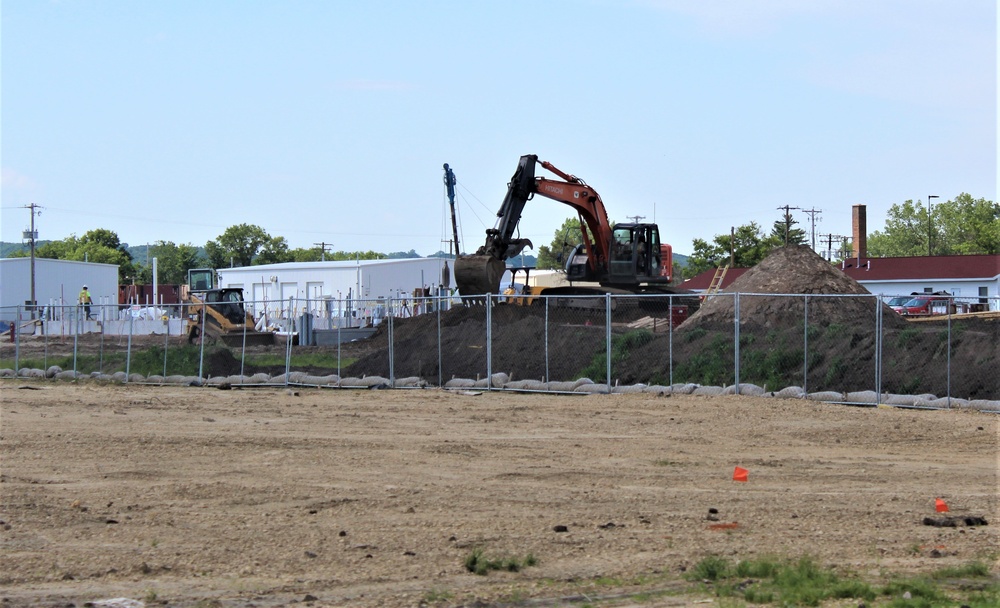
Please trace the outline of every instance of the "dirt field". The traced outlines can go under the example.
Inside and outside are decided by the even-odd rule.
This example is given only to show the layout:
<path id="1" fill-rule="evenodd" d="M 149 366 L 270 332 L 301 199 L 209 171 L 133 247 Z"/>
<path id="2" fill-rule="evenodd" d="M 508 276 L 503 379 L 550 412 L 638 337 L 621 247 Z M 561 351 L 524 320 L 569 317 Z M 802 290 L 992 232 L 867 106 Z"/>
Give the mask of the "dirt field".
<path id="1" fill-rule="evenodd" d="M 711 553 L 734 559 L 813 555 L 823 564 L 876 578 L 885 572 L 907 574 L 980 560 L 997 565 L 998 418 L 977 412 L 871 409 L 743 397 L 572 396 L 450 393 L 437 390 L 223 390 L 10 380 L 0 384 L 0 483 L 0 606 L 77 606 L 107 598 L 133 598 L 151 606 L 262 606 L 564 605 L 574 600 L 631 606 L 636 591 L 668 592 L 643 601 L 644 606 L 686 605 L 711 598 L 683 578 L 684 571 Z M 487 556 L 536 557 L 537 564 L 515 572 L 469 573 L 462 564 L 476 548 Z M 989 526 L 944 528 L 921 525 L 941 497 L 956 515 L 984 516 Z M 733 482 L 734 466 L 749 469 L 749 482 Z M 709 509 L 718 509 L 718 522 L 706 520 Z"/>

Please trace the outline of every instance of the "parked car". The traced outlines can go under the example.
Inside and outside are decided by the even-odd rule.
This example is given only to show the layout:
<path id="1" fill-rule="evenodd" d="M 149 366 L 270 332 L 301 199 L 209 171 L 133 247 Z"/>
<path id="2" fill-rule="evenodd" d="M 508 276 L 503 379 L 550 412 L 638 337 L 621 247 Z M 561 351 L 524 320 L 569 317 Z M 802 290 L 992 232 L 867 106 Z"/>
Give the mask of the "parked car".
<path id="1" fill-rule="evenodd" d="M 938 314 L 947 314 L 950 307 L 952 298 L 948 296 L 932 295 L 928 294 L 914 297 L 902 305 L 900 313 L 905 316 L 924 316 Z"/>
<path id="2" fill-rule="evenodd" d="M 891 298 L 888 302 L 888 306 L 891 306 L 892 310 L 898 313 L 902 314 L 903 308 L 904 305 L 911 300 L 912 300 L 915 294 L 907 296 L 899 296 Z"/>

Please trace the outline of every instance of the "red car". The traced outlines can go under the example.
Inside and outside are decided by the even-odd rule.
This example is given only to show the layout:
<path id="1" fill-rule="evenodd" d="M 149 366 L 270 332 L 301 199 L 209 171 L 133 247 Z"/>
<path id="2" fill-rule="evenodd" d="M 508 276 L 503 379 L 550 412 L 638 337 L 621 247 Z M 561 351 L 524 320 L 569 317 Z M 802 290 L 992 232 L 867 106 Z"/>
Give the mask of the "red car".
<path id="1" fill-rule="evenodd" d="M 924 316 L 938 314 L 947 314 L 951 302 L 951 298 L 946 296 L 928 295 L 916 296 L 901 306 L 899 312 L 905 316 Z"/>

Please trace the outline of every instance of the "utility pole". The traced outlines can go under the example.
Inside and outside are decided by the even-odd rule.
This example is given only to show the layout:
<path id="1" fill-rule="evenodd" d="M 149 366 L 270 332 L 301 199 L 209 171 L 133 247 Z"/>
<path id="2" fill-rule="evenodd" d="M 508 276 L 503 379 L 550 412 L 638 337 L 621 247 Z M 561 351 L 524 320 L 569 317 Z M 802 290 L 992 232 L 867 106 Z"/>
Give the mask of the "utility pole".
<path id="1" fill-rule="evenodd" d="M 832 234 L 827 234 L 819 235 L 821 239 L 827 239 L 827 257 L 828 261 L 832 261 L 832 244 L 835 239 L 840 240 L 845 239 L 848 237 L 830 233 Z"/>
<path id="2" fill-rule="evenodd" d="M 938 198 L 940 197 L 937 195 L 928 195 L 927 200 L 928 229 L 928 256 L 932 256 L 932 217 L 931 212 L 932 208 L 931 203 L 931 199 Z"/>
<path id="3" fill-rule="evenodd" d="M 811 247 L 815 252 L 816 244 L 816 236 L 815 229 L 816 217 L 821 214 L 821 210 L 813 208 L 811 209 L 802 209 L 803 212 L 810 215 L 811 231 L 810 229 L 811 237 Z"/>
<path id="4" fill-rule="evenodd" d="M 36 210 L 41 208 L 38 204 L 32 203 L 23 207 L 30 210 L 31 219 L 30 222 L 30 230 L 23 232 L 22 238 L 28 238 L 30 246 L 30 289 L 31 311 L 31 318 L 34 319 L 35 315 L 36 303 L 35 255 L 37 236 L 37 231 L 35 227 L 35 220 Z M 40 215 L 40 210 L 36 213 Z"/>
<path id="5" fill-rule="evenodd" d="M 457 183 L 457 179 L 454 174 L 448 163 L 444 163 L 443 168 L 445 173 L 443 179 L 449 200 L 451 220 L 454 239 L 454 255 L 456 260 L 460 254 L 460 247 L 457 226 L 455 203 L 455 186 Z"/>
<path id="6" fill-rule="evenodd" d="M 634 224 L 635 223 L 639 223 L 639 220 L 644 219 L 645 219 L 645 216 L 635 215 L 633 216 L 626 216 L 627 218 L 632 220 Z"/>
<path id="7" fill-rule="evenodd" d="M 785 205 L 776 209 L 780 210 L 784 209 L 784 221 L 785 225 L 784 234 L 784 246 L 787 247 L 788 245 L 788 238 L 791 220 L 790 210 L 800 210 L 801 208 Z"/>
<path id="8" fill-rule="evenodd" d="M 321 248 L 321 261 L 325 261 L 325 255 L 327 248 L 332 247 L 332 243 L 319 242 L 321 243 L 314 243 L 314 245 Z"/>

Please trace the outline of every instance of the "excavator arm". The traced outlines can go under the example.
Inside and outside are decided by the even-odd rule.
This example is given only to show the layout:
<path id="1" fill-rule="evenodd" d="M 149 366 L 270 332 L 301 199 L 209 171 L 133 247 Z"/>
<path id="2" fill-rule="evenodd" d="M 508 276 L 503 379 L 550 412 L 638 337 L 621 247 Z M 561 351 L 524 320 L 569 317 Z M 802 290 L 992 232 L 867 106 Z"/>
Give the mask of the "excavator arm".
<path id="1" fill-rule="evenodd" d="M 496 227 L 488 230 L 485 244 L 472 256 L 460 256 L 455 262 L 455 275 L 460 294 L 476 295 L 499 292 L 499 284 L 505 269 L 505 261 L 517 255 L 526 247 L 532 247 L 530 240 L 514 238 L 525 205 L 536 193 L 571 206 L 578 212 L 582 228 L 582 241 L 587 254 L 588 271 L 595 274 L 608 263 L 611 238 L 611 228 L 603 202 L 597 192 L 578 177 L 565 173 L 546 161 L 540 161 L 542 167 L 560 177 L 561 181 L 535 175 L 535 165 L 539 163 L 537 155 L 524 155 L 520 159 L 518 166 L 508 185 L 508 191 L 497 214 L 498 220 Z"/>

